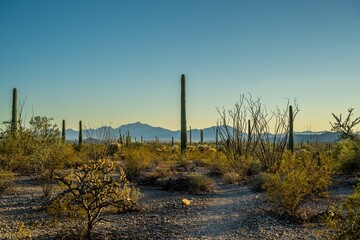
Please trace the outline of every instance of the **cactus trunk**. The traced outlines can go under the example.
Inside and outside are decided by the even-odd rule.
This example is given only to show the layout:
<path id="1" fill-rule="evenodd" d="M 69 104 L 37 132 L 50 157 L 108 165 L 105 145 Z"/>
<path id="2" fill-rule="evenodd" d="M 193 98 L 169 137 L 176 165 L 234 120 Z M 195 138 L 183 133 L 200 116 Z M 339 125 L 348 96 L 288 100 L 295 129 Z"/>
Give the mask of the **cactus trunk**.
<path id="1" fill-rule="evenodd" d="M 12 111 L 12 115 L 11 130 L 13 133 L 17 132 L 18 128 L 18 105 L 17 94 L 17 90 L 15 87 L 13 90 L 13 94 Z"/>
<path id="2" fill-rule="evenodd" d="M 200 132 L 200 143 L 203 144 L 203 129 L 201 129 Z"/>
<path id="3" fill-rule="evenodd" d="M 65 143 L 66 139 L 66 133 L 65 120 L 63 120 L 62 123 L 62 139 Z"/>
<path id="4" fill-rule="evenodd" d="M 252 142 L 251 141 L 251 136 L 252 138 L 251 133 L 251 122 L 249 118 L 248 123 L 248 143 Z"/>
<path id="5" fill-rule="evenodd" d="M 292 153 L 294 150 L 294 141 L 293 124 L 293 110 L 291 104 L 289 107 L 289 132 L 288 147 L 288 151 L 289 149 Z"/>
<path id="6" fill-rule="evenodd" d="M 79 121 L 79 144 L 80 146 L 83 142 L 82 127 L 82 121 Z"/>
<path id="7" fill-rule="evenodd" d="M 181 153 L 183 153 L 186 151 L 187 137 L 187 133 L 186 114 L 186 81 L 185 76 L 183 73 L 181 76 Z"/>

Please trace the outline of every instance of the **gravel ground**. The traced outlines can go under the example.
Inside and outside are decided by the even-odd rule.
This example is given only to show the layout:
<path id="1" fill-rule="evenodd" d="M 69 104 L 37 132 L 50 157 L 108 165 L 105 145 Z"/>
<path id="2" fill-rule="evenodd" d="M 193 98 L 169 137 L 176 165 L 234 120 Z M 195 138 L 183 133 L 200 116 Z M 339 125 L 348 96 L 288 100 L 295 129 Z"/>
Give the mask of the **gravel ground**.
<path id="1" fill-rule="evenodd" d="M 166 191 L 155 187 L 141 187 L 142 198 L 140 202 L 141 211 L 122 214 L 104 214 L 105 221 L 97 226 L 94 236 L 98 239 L 204 239 L 319 239 L 318 233 L 321 228 L 319 224 L 313 223 L 301 224 L 281 219 L 265 210 L 266 206 L 263 194 L 254 193 L 245 185 L 225 185 L 218 181 L 218 188 L 216 192 L 199 195 L 192 195 L 187 193 Z M 12 190 L 0 194 L 0 239 L 17 239 L 21 237 L 20 231 L 25 236 L 30 232 L 33 239 L 57 239 L 68 234 L 67 223 L 52 223 L 45 213 L 33 210 L 41 203 L 42 189 L 35 181 L 25 177 L 21 177 L 16 180 Z M 348 195 L 352 189 L 351 185 L 346 185 L 341 187 L 334 187 L 332 191 L 336 194 L 340 193 L 341 197 Z M 181 204 L 182 197 L 190 200 L 191 204 L 187 206 Z"/>

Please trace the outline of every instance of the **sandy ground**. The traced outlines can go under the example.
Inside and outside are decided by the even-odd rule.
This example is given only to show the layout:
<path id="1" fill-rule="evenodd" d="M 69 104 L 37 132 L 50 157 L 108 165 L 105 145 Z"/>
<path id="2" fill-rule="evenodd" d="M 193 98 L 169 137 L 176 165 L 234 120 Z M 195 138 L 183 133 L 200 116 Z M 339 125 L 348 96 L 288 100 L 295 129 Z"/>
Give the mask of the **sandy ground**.
<path id="1" fill-rule="evenodd" d="M 296 223 L 290 220 L 283 219 L 269 212 L 263 194 L 253 192 L 245 185 L 225 185 L 218 179 L 218 184 L 216 192 L 197 195 L 180 192 L 165 191 L 157 187 L 144 186 L 139 188 L 143 195 L 140 201 L 140 211 L 123 214 L 116 214 L 104 213 L 105 221 L 101 222 L 94 231 L 94 238 L 99 239 L 318 239 L 321 228 L 320 224 L 307 222 L 303 223 Z M 57 239 L 71 236 L 68 222 L 53 222 L 45 212 L 36 211 L 37 207 L 44 201 L 42 197 L 43 193 L 42 187 L 34 180 L 29 177 L 17 177 L 12 187 L 7 191 L 0 193 L 0 239 L 16 239 L 31 234 L 32 239 Z M 341 184 L 336 184 L 330 189 L 333 201 L 341 200 L 352 192 L 354 181 L 341 181 Z M 191 204 L 187 206 L 181 204 L 182 197 L 190 200 Z"/>

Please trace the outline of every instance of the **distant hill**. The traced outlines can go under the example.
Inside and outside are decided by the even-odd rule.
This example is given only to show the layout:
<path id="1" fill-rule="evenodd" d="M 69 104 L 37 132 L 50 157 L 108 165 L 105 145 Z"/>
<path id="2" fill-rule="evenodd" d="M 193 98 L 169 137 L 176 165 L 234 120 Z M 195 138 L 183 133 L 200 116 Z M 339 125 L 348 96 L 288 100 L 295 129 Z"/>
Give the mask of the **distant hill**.
<path id="1" fill-rule="evenodd" d="M 154 127 L 147 124 L 137 122 L 124 125 L 117 128 L 113 128 L 108 126 L 104 126 L 96 129 L 87 129 L 83 130 L 83 139 L 91 139 L 93 142 L 97 139 L 119 139 L 120 135 L 124 136 L 129 132 L 133 140 L 135 139 L 140 141 L 141 137 L 146 141 L 153 141 L 157 137 L 160 141 L 165 142 L 170 142 L 173 136 L 175 141 L 180 141 L 180 130 L 174 131 L 167 129 L 159 127 Z M 319 142 L 336 142 L 339 138 L 339 133 L 326 131 L 318 132 L 305 131 L 303 132 L 294 132 L 294 138 L 295 142 L 308 142 L 312 143 Z M 207 142 L 215 141 L 216 129 L 216 125 L 208 128 L 203 129 L 204 133 L 204 141 Z M 66 136 L 68 141 L 74 141 L 78 139 L 78 131 L 71 129 L 66 129 Z M 200 129 L 192 129 L 192 142 L 200 142 Z M 189 131 L 188 133 L 188 139 L 189 137 Z"/>

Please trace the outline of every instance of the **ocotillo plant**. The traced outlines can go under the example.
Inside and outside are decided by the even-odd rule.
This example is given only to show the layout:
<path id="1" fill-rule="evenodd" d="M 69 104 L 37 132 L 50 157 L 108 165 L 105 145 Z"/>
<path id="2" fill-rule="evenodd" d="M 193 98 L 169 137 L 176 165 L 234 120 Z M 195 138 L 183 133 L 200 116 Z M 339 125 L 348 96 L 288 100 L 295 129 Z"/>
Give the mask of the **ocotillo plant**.
<path id="1" fill-rule="evenodd" d="M 289 128 L 288 145 L 288 151 L 289 149 L 292 153 L 294 150 L 294 141 L 293 124 L 293 110 L 291 104 L 289 107 Z"/>
<path id="2" fill-rule="evenodd" d="M 186 81 L 185 76 L 183 73 L 181 76 L 181 153 L 183 153 L 186 151 L 187 137 L 186 110 Z"/>
<path id="3" fill-rule="evenodd" d="M 203 144 L 203 129 L 200 129 L 200 144 Z"/>
<path id="4" fill-rule="evenodd" d="M 79 145 L 80 147 L 83 142 L 82 127 L 82 121 L 79 121 Z"/>
<path id="5" fill-rule="evenodd" d="M 66 139 L 66 131 L 65 124 L 65 120 L 63 120 L 62 123 L 62 139 L 65 143 Z"/>
<path id="6" fill-rule="evenodd" d="M 12 117 L 11 126 L 11 130 L 13 133 L 17 132 L 18 128 L 18 109 L 17 90 L 15 87 L 13 90 L 13 94 L 12 111 Z"/>

